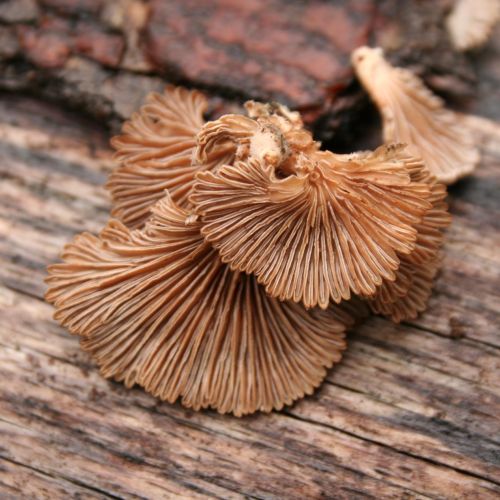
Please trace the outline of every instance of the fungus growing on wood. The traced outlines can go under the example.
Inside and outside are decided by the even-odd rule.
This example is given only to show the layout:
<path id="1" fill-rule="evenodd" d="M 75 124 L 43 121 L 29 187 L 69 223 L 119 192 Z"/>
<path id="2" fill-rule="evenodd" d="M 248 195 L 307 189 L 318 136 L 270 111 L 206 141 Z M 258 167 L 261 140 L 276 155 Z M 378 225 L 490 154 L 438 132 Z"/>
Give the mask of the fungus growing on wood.
<path id="1" fill-rule="evenodd" d="M 111 221 L 98 238 L 85 232 L 64 248 L 63 262 L 49 267 L 47 299 L 56 306 L 55 317 L 74 334 L 80 335 L 82 348 L 93 355 L 105 376 L 124 382 L 127 387 L 138 384 L 157 397 L 173 403 L 180 397 L 184 405 L 196 409 L 211 407 L 222 413 L 231 412 L 238 416 L 256 411 L 278 409 L 311 392 L 323 379 L 328 368 L 340 360 L 344 346 L 344 331 L 353 319 L 340 307 L 308 311 L 299 304 L 283 302 L 268 296 L 253 276 L 233 272 L 221 262 L 216 252 L 201 238 L 199 222 L 167 196 L 153 207 L 152 216 L 143 229 L 132 231 L 117 221 Z"/>
<path id="2" fill-rule="evenodd" d="M 219 164 L 230 162 L 235 151 L 231 144 L 226 149 L 221 145 L 214 154 L 207 157 L 202 165 L 192 161 L 193 153 L 196 143 L 196 136 L 205 121 L 203 115 L 207 107 L 207 100 L 200 92 L 179 87 L 168 86 L 163 94 L 153 93 L 148 95 L 146 104 L 123 125 L 123 134 L 113 138 L 111 142 L 116 151 L 115 158 L 121 164 L 112 173 L 107 184 L 113 200 L 112 215 L 121 220 L 130 227 L 140 227 L 150 215 L 150 209 L 153 204 L 164 196 L 164 191 L 168 189 L 173 199 L 182 206 L 186 205 L 194 175 L 198 170 L 215 168 Z"/>
<path id="3" fill-rule="evenodd" d="M 423 182 L 429 185 L 430 194 L 427 200 L 433 205 L 425 214 L 421 222 L 416 226 L 417 236 L 414 250 L 409 254 L 399 254 L 400 264 L 394 281 L 385 281 L 373 296 L 368 299 L 369 305 L 373 312 L 387 316 L 395 322 L 416 318 L 419 313 L 425 310 L 433 286 L 433 282 L 441 263 L 441 249 L 444 238 L 443 230 L 450 224 L 450 217 L 445 200 L 446 192 L 444 185 L 440 183 L 423 168 L 412 169 L 411 177 L 414 182 Z"/>
<path id="4" fill-rule="evenodd" d="M 444 188 L 402 144 L 394 144 L 346 156 L 323 151 L 303 125 L 300 115 L 279 104 L 246 103 L 248 116 L 232 114 L 204 123 L 205 99 L 197 92 L 169 87 L 163 95 L 151 94 L 146 105 L 124 126 L 124 133 L 113 140 L 120 163 L 108 182 L 114 200 L 113 218 L 98 237 L 83 232 L 64 248 L 61 263 L 49 267 L 47 298 L 56 307 L 55 318 L 81 339 L 81 346 L 95 358 L 104 376 L 123 381 L 128 388 L 137 383 L 156 397 L 172 402 L 180 398 L 184 405 L 196 409 L 209 407 L 238 415 L 281 408 L 317 388 L 330 366 L 340 360 L 346 328 L 369 309 L 397 321 L 413 317 L 425 307 L 439 263 L 443 228 L 448 224 Z"/>
<path id="5" fill-rule="evenodd" d="M 279 168 L 283 171 L 296 162 L 300 154 L 319 150 L 320 143 L 314 141 L 311 133 L 304 128 L 299 114 L 290 111 L 284 106 L 277 104 L 265 104 L 248 101 L 245 106 L 249 116 L 229 114 L 221 117 L 217 120 L 208 122 L 202 127 L 197 137 L 197 147 L 195 155 L 197 163 L 204 164 L 207 160 L 209 154 L 216 154 L 220 147 L 232 142 L 236 148 L 234 159 L 239 161 L 251 158 L 262 161 L 266 165 L 275 168 Z"/>
<path id="6" fill-rule="evenodd" d="M 338 302 L 349 299 L 352 293 L 360 295 L 373 295 L 383 279 L 394 280 L 399 263 L 397 253 L 408 254 L 414 249 L 417 233 L 416 226 L 429 208 L 429 188 L 425 183 L 411 182 L 406 163 L 412 161 L 400 146 L 384 147 L 364 156 L 352 157 L 325 152 L 300 156 L 295 173 L 283 178 L 278 177 L 273 167 L 257 159 L 221 167 L 215 172 L 204 172 L 198 175 L 190 198 L 202 220 L 202 234 L 219 252 L 223 261 L 229 263 L 232 269 L 254 274 L 270 294 L 282 300 L 302 301 L 306 307 L 327 307 L 330 301 Z"/>
<path id="7" fill-rule="evenodd" d="M 399 142 L 406 143 L 411 154 L 422 157 L 426 166 L 439 181 L 449 184 L 471 173 L 479 161 L 479 154 L 471 134 L 464 126 L 457 115 L 444 107 L 443 101 L 428 90 L 420 79 L 409 70 L 394 67 L 384 58 L 382 50 L 378 48 L 360 47 L 352 53 L 352 61 L 358 77 L 364 87 L 380 110 L 383 124 L 383 136 L 386 143 Z"/>
<path id="8" fill-rule="evenodd" d="M 464 51 L 480 47 L 488 40 L 495 25 L 500 18 L 500 0 L 456 0 L 451 11 L 446 20 L 446 26 L 452 42 L 455 47 L 459 50 Z"/>

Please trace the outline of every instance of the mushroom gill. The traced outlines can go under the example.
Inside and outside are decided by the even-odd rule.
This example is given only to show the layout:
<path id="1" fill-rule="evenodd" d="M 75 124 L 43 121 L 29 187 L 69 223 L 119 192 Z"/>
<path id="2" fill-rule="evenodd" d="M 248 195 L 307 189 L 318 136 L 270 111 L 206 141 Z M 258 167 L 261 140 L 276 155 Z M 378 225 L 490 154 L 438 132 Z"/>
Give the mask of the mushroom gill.
<path id="1" fill-rule="evenodd" d="M 400 263 L 399 255 L 412 253 L 416 245 L 417 226 L 430 208 L 430 187 L 424 182 L 413 182 L 410 175 L 418 162 L 406 153 L 403 145 L 381 146 L 376 151 L 359 155 L 338 155 L 324 151 L 300 155 L 294 167 L 295 173 L 282 178 L 277 176 L 274 167 L 254 158 L 221 167 L 215 172 L 199 172 L 190 199 L 202 221 L 202 234 L 232 269 L 254 274 L 269 294 L 282 300 L 301 301 L 305 306 L 326 308 L 331 301 L 338 303 L 354 294 L 372 296 L 384 280 L 394 280 Z"/>
<path id="2" fill-rule="evenodd" d="M 441 260 L 440 254 L 444 239 L 444 230 L 449 224 L 451 220 L 445 200 L 446 196 L 446 190 L 444 185 L 436 181 L 421 164 L 416 163 L 416 168 L 412 169 L 410 176 L 414 182 L 423 182 L 429 185 L 430 191 L 428 200 L 432 206 L 425 214 L 421 222 L 416 225 L 417 235 L 415 249 L 409 254 L 399 254 L 400 266 L 396 272 L 396 279 L 392 281 L 384 281 L 374 296 L 368 299 L 369 305 L 373 312 L 387 316 L 395 322 L 416 318 L 419 313 L 425 310 Z"/>
<path id="3" fill-rule="evenodd" d="M 417 76 L 408 70 L 391 66 L 384 58 L 382 49 L 362 47 L 355 50 L 352 55 L 352 62 L 359 79 L 379 109 L 383 123 L 383 134 L 385 143 L 400 142 L 406 143 L 411 154 L 422 157 L 426 166 L 439 181 L 449 184 L 471 173 L 479 161 L 479 154 L 471 134 L 461 122 L 457 114 L 445 108 L 441 99 L 431 93 Z"/>
<path id="4" fill-rule="evenodd" d="M 500 0 L 456 0 L 451 11 L 446 20 L 446 26 L 452 42 L 455 48 L 459 50 L 464 51 L 480 47 L 488 40 L 495 25 L 500 18 Z"/>
<path id="5" fill-rule="evenodd" d="M 62 252 L 63 263 L 49 266 L 47 300 L 56 306 L 55 317 L 74 334 L 80 335 L 82 348 L 95 358 L 103 375 L 124 382 L 127 387 L 138 384 L 157 397 L 172 402 L 180 398 L 184 405 L 196 409 L 211 407 L 222 413 L 231 412 L 238 416 L 257 411 L 277 410 L 310 392 L 323 380 L 327 368 L 339 361 L 344 347 L 344 331 L 352 319 L 340 306 L 308 310 L 293 302 L 282 302 L 268 296 L 253 276 L 233 272 L 220 261 L 217 252 L 200 236 L 200 222 L 186 210 L 179 207 L 167 195 L 152 208 L 152 215 L 142 230 L 131 230 L 118 221 L 112 220 L 97 238 L 87 232 L 77 236 Z"/>
<path id="6" fill-rule="evenodd" d="M 133 228 L 140 227 L 150 215 L 150 207 L 164 196 L 164 190 L 168 189 L 173 199 L 182 206 L 187 205 L 187 199 L 195 174 L 198 170 L 216 168 L 217 164 L 230 162 L 235 148 L 231 145 L 226 148 L 222 146 L 201 165 L 192 161 L 194 149 L 196 145 L 196 136 L 205 122 L 203 115 L 207 107 L 207 100 L 200 92 L 179 87 L 167 86 L 163 94 L 153 93 L 149 94 L 145 105 L 123 125 L 123 134 L 113 138 L 111 142 L 116 151 L 115 156 L 120 165 L 112 172 L 106 187 L 111 193 L 113 201 L 112 215 Z"/>
<path id="7" fill-rule="evenodd" d="M 428 300 L 432 291 L 433 283 L 441 262 L 439 256 L 434 260 L 429 262 L 424 266 L 416 266 L 409 264 L 406 260 L 402 258 L 401 265 L 394 282 L 385 281 L 375 296 L 369 299 L 369 306 L 374 313 L 383 315 L 388 317 L 394 322 L 398 323 L 404 320 L 415 319 L 419 313 L 426 309 Z M 404 292 L 399 296 L 393 293 L 400 284 Z"/>

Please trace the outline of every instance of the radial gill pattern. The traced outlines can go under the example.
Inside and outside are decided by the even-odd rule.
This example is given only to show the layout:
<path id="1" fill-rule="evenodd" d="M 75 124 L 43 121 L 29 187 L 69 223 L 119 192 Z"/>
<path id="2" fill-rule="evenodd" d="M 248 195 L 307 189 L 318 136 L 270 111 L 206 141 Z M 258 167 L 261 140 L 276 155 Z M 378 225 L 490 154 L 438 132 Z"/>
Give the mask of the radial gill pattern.
<path id="1" fill-rule="evenodd" d="M 415 160 L 407 154 L 402 146 L 381 147 L 375 152 L 349 156 L 323 152 L 306 157 L 294 167 L 297 173 L 280 179 L 273 168 L 255 159 L 221 167 L 215 172 L 198 173 L 191 200 L 202 221 L 202 233 L 208 242 L 218 250 L 223 261 L 229 263 L 232 269 L 254 274 L 269 294 L 282 300 L 300 301 L 307 307 L 327 307 L 330 301 L 339 302 L 352 294 L 373 295 L 384 279 L 394 280 L 399 263 L 399 254 L 409 254 L 414 250 L 417 237 L 417 226 L 431 206 L 429 184 L 411 181 L 410 171 L 415 168 Z"/>
<path id="2" fill-rule="evenodd" d="M 441 99 L 431 93 L 417 76 L 408 70 L 391 66 L 384 58 L 381 49 L 362 47 L 353 52 L 352 61 L 356 72 L 364 87 L 378 107 L 382 117 L 385 143 L 400 142 L 408 144 L 408 151 L 414 155 L 422 157 L 426 166 L 439 181 L 449 184 L 472 172 L 479 161 L 479 155 L 470 132 L 461 122 L 457 114 L 445 108 Z"/>
<path id="3" fill-rule="evenodd" d="M 83 349 L 90 352 L 100 366 L 103 375 L 124 382 L 127 387 L 138 384 L 157 397 L 172 402 L 180 398 L 183 404 L 194 409 L 210 407 L 237 415 L 280 408 L 305 394 L 309 394 L 324 378 L 327 368 L 340 360 L 344 344 L 344 330 L 351 322 L 350 316 L 339 307 L 307 310 L 298 304 L 269 297 L 254 277 L 232 271 L 221 263 L 216 251 L 201 238 L 199 221 L 180 208 L 167 196 L 154 206 L 151 218 L 143 229 L 132 231 L 117 221 L 111 221 L 98 238 L 86 232 L 76 237 L 62 252 L 63 263 L 50 266 L 46 298 L 56 306 L 55 317 L 74 334 L 81 335 Z"/>
<path id="4" fill-rule="evenodd" d="M 368 302 L 373 312 L 387 316 L 396 322 L 416 318 L 418 314 L 425 309 L 433 287 L 433 282 L 441 262 L 441 250 L 444 239 L 444 229 L 450 224 L 450 217 L 445 200 L 446 190 L 443 184 L 438 183 L 420 163 L 420 168 L 414 168 L 410 174 L 413 182 L 426 182 L 430 188 L 428 200 L 432 206 L 425 214 L 421 222 L 416 225 L 417 235 L 415 249 L 409 254 L 400 254 L 400 266 L 396 272 L 396 279 L 392 281 L 384 281 L 375 294 Z"/>
<path id="5" fill-rule="evenodd" d="M 151 206 L 164 196 L 164 191 L 168 190 L 174 200 L 182 206 L 187 206 L 187 197 L 194 179 L 194 174 L 199 170 L 216 168 L 217 164 L 230 162 L 234 154 L 234 146 L 218 148 L 202 165 L 192 161 L 196 142 L 196 136 L 205 122 L 203 116 L 207 106 L 206 98 L 199 92 L 168 86 L 163 94 L 153 93 L 148 96 L 146 104 L 123 125 L 123 134 L 112 139 L 112 144 L 116 151 L 115 158 L 119 161 L 119 165 L 111 174 L 107 186 L 112 195 L 113 201 L 112 215 L 133 228 L 141 226 L 149 216 Z"/>

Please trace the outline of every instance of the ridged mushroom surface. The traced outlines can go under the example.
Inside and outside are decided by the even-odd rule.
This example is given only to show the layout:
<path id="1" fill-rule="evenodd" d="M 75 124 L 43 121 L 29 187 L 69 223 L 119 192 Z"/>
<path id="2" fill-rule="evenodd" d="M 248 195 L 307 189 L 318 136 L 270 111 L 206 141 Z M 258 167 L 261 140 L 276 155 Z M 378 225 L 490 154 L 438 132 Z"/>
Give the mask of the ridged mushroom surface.
<path id="1" fill-rule="evenodd" d="M 419 313 L 425 310 L 433 287 L 433 283 L 441 262 L 441 250 L 444 240 L 444 231 L 448 226 L 451 220 L 446 201 L 446 187 L 440 183 L 420 164 L 420 168 L 413 168 L 410 175 L 414 182 L 427 183 L 430 189 L 428 200 L 431 204 L 431 208 L 426 212 L 421 222 L 416 226 L 417 236 L 415 248 L 410 254 L 399 254 L 400 264 L 394 281 L 384 281 L 373 297 L 369 299 L 369 304 L 373 312 L 384 315 L 397 322 L 416 318 Z"/>
<path id="2" fill-rule="evenodd" d="M 200 92 L 179 87 L 168 86 L 163 94 L 153 93 L 149 94 L 145 105 L 124 124 L 122 134 L 113 138 L 111 142 L 116 151 L 115 157 L 119 164 L 111 174 L 107 186 L 112 195 L 113 203 L 112 215 L 133 228 L 140 227 L 150 215 L 150 209 L 153 204 L 164 196 L 164 191 L 168 190 L 175 201 L 182 206 L 187 206 L 187 198 L 196 172 L 202 169 L 211 169 L 222 163 L 230 162 L 235 153 L 232 143 L 226 147 L 222 146 L 201 165 L 193 161 L 193 157 L 197 134 L 205 122 L 203 115 L 207 107 L 207 100 Z"/>
<path id="3" fill-rule="evenodd" d="M 373 299 L 369 299 L 369 306 L 374 313 L 386 316 L 396 323 L 416 318 L 418 314 L 426 309 L 429 298 L 432 292 L 434 279 L 438 271 L 441 261 L 439 255 L 435 260 L 429 262 L 424 266 L 415 266 L 410 264 L 402 259 L 402 264 L 397 274 L 395 282 L 383 282 L 381 289 Z M 405 290 L 401 296 L 397 297 L 393 294 L 398 287 Z"/>
<path id="4" fill-rule="evenodd" d="M 282 300 L 300 301 L 307 307 L 327 307 L 329 303 L 349 299 L 352 294 L 373 295 L 384 279 L 393 281 L 400 262 L 397 254 L 409 254 L 414 250 L 417 237 L 417 226 L 431 207 L 429 200 L 430 192 L 429 184 L 411 181 L 411 171 L 421 165 L 406 153 L 402 145 L 381 146 L 374 152 L 357 155 L 337 155 L 324 151 L 302 155 L 294 166 L 295 173 L 279 178 L 274 167 L 254 158 L 222 167 L 215 172 L 198 173 L 191 200 L 202 222 L 202 233 L 208 242 L 218 250 L 223 261 L 229 263 L 232 269 L 254 274 L 269 294 Z"/>
<path id="5" fill-rule="evenodd" d="M 238 161 L 245 161 L 251 158 L 286 172 L 290 170 L 296 162 L 299 155 L 306 154 L 319 150 L 320 144 L 313 140 L 311 133 L 304 128 L 299 113 L 290 111 L 284 106 L 277 104 L 266 104 L 249 101 L 245 104 L 249 116 L 230 114 L 222 116 L 216 120 L 208 122 L 201 129 L 197 138 L 196 161 L 201 164 L 205 163 L 210 155 L 217 154 L 218 150 L 228 143 L 233 143 L 236 148 L 234 159 Z"/>
<path id="6" fill-rule="evenodd" d="M 138 384 L 157 397 L 172 402 L 180 398 L 184 405 L 196 409 L 211 407 L 222 413 L 231 412 L 238 416 L 256 411 L 278 409 L 311 392 L 323 380 L 327 368 L 339 361 L 344 347 L 344 330 L 353 320 L 341 307 L 307 310 L 299 304 L 280 301 L 267 295 L 254 277 L 232 271 L 220 261 L 217 252 L 200 236 L 200 222 L 166 196 L 153 207 L 152 216 L 143 229 L 132 231 L 117 221 L 111 221 L 99 237 L 84 232 L 66 246 L 62 254 L 63 262 L 49 267 L 47 300 L 56 306 L 55 318 L 74 334 L 80 335 L 82 348 L 92 354 L 105 376 L 124 382 L 127 387 Z"/>
<path id="7" fill-rule="evenodd" d="M 383 124 L 383 134 L 385 143 L 400 142 L 407 144 L 409 152 L 418 157 L 422 157 L 426 166 L 439 181 L 449 184 L 471 173 L 479 162 L 479 154 L 471 134 L 461 121 L 457 114 L 445 108 L 443 101 L 432 93 L 415 74 L 406 69 L 394 67 L 384 58 L 382 50 L 378 48 L 360 47 L 352 53 L 352 62 L 358 77 L 380 111 Z"/>

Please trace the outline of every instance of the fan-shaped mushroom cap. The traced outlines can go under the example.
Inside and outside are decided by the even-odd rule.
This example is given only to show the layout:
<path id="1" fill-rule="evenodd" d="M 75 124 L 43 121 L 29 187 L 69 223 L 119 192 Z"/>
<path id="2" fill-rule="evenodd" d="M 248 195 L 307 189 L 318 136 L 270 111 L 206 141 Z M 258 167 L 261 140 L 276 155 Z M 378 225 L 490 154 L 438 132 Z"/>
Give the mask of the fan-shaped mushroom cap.
<path id="1" fill-rule="evenodd" d="M 344 344 L 344 330 L 351 320 L 340 307 L 306 311 L 301 305 L 270 298 L 252 276 L 233 272 L 221 262 L 216 252 L 201 238 L 199 222 L 167 197 L 153 206 L 152 216 L 143 230 L 131 231 L 118 221 L 111 221 L 98 238 L 85 232 L 66 247 L 62 255 L 64 262 L 49 267 L 47 299 L 56 306 L 55 317 L 73 333 L 83 336 L 82 347 L 93 355 L 105 376 L 124 382 L 127 388 L 137 383 L 157 397 L 172 402 L 180 397 L 184 405 L 197 409 L 207 407 L 240 415 L 259 410 L 277 409 L 312 391 L 323 379 L 327 368 L 340 359 Z"/>
<path id="2" fill-rule="evenodd" d="M 395 282 L 383 282 L 381 289 L 374 298 L 369 300 L 370 307 L 374 313 L 381 314 L 388 317 L 393 321 L 398 323 L 404 320 L 415 319 L 419 313 L 424 311 L 427 307 L 427 303 L 432 291 L 434 280 L 442 260 L 438 257 L 433 261 L 428 262 L 425 266 L 417 266 L 410 264 L 403 259 L 399 270 Z M 404 288 L 406 288 L 406 292 L 399 297 L 392 296 L 389 300 L 386 295 L 392 295 L 399 283 Z"/>
<path id="3" fill-rule="evenodd" d="M 216 173 L 204 172 L 198 174 L 191 200 L 202 221 L 202 234 L 219 252 L 223 261 L 229 263 L 232 269 L 255 274 L 269 294 L 282 300 L 302 301 L 306 307 L 327 307 L 330 301 L 339 302 L 354 294 L 373 295 L 383 279 L 393 280 L 400 261 L 396 253 L 409 254 L 414 250 L 417 233 L 416 226 L 430 207 L 428 184 L 411 181 L 410 172 L 415 166 L 415 160 L 408 156 L 401 145 L 378 148 L 375 152 L 349 156 L 320 151 L 313 155 L 303 156 L 296 166 L 297 173 L 284 178 L 277 177 L 274 168 L 254 159 L 219 168 Z"/>
<path id="4" fill-rule="evenodd" d="M 121 163 L 112 173 L 107 185 L 113 199 L 112 215 L 118 218 L 130 227 L 140 227 L 150 215 L 150 207 L 164 196 L 164 190 L 168 189 L 175 201 L 184 207 L 187 203 L 187 197 L 194 179 L 194 175 L 198 170 L 215 168 L 218 164 L 230 162 L 234 154 L 234 147 L 221 147 L 201 165 L 192 162 L 197 134 L 205 122 L 203 116 L 207 106 L 206 98 L 199 92 L 178 87 L 168 86 L 163 94 L 153 93 L 148 95 L 146 104 L 124 124 L 122 135 L 113 138 L 111 142 L 116 151 L 115 157 Z"/>
<path id="5" fill-rule="evenodd" d="M 452 42 L 456 49 L 464 51 L 482 46 L 489 38 L 493 28 L 500 18 L 500 0 L 456 0 L 452 10 L 446 20 L 446 26 Z"/>
<path id="6" fill-rule="evenodd" d="M 430 195 L 428 199 L 432 204 L 432 208 L 426 212 L 422 220 L 416 227 L 418 232 L 415 248 L 409 255 L 399 255 L 401 262 L 394 281 L 384 281 L 374 296 L 368 299 L 369 305 L 373 312 L 385 315 L 397 322 L 414 318 L 425 309 L 427 302 L 432 290 L 433 282 L 441 261 L 440 252 L 444 238 L 443 230 L 450 224 L 450 218 L 445 200 L 446 192 L 444 185 L 437 182 L 425 169 L 413 169 L 411 177 L 414 182 L 426 182 L 430 187 Z"/>
<path id="7" fill-rule="evenodd" d="M 359 79 L 379 109 L 382 116 L 384 139 L 385 143 L 400 142 L 408 143 L 408 151 L 415 156 L 422 157 L 426 166 L 438 180 L 449 184 L 473 171 L 479 160 L 479 153 L 475 147 L 472 135 L 461 123 L 457 115 L 444 107 L 443 101 L 430 92 L 418 77 L 408 70 L 391 66 L 384 58 L 382 49 L 362 47 L 355 50 L 352 55 L 352 61 Z"/>

